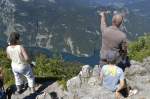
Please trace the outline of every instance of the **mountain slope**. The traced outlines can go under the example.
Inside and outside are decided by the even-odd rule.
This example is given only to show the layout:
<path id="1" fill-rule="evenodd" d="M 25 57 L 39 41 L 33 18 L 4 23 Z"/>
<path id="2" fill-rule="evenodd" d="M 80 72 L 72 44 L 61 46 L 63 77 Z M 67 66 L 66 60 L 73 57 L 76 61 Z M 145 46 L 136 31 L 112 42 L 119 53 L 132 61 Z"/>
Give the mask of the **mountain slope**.
<path id="1" fill-rule="evenodd" d="M 0 26 L 1 26 L 0 30 L 1 34 L 2 42 L 6 42 L 8 36 L 10 32 L 15 30 L 20 33 L 24 44 L 28 47 L 40 47 L 61 52 L 65 52 L 81 56 L 88 56 L 93 54 L 95 50 L 100 48 L 101 35 L 99 27 L 99 18 L 96 10 L 103 9 L 113 10 L 116 9 L 124 10 L 128 12 L 125 23 L 125 28 L 127 28 L 127 34 L 130 39 L 137 38 L 135 37 L 139 35 L 143 35 L 143 32 L 147 32 L 150 31 L 148 24 L 150 20 L 146 15 L 146 17 L 136 13 L 131 6 L 136 3 L 141 3 L 141 0 L 129 2 L 129 0 L 125 1 L 121 0 L 117 0 L 116 5 L 113 4 L 112 0 L 107 1 L 108 5 L 105 5 L 106 1 L 92 0 L 86 1 L 88 0 L 1 0 L 0 5 Z M 121 2 L 124 5 L 120 8 L 119 6 Z M 126 6 L 130 4 L 130 7 Z"/>

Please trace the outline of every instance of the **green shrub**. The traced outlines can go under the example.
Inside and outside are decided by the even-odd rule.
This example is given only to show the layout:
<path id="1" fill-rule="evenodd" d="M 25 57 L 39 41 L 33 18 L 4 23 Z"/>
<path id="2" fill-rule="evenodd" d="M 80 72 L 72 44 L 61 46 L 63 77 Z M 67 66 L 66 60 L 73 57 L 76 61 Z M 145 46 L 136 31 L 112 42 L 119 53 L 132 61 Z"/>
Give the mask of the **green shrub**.
<path id="1" fill-rule="evenodd" d="M 69 78 L 76 75 L 79 72 L 80 68 L 80 64 L 76 63 L 68 62 L 64 62 L 63 60 L 55 59 L 51 59 L 47 57 L 45 56 L 47 55 L 43 55 L 41 54 L 37 56 L 36 57 L 35 59 L 36 63 L 36 67 L 34 68 L 34 72 L 36 76 L 51 76 L 55 77 L 54 76 L 58 77 Z"/>
<path id="2" fill-rule="evenodd" d="M 66 81 L 71 78 L 77 75 L 81 69 L 81 64 L 77 63 L 69 62 L 64 62 L 63 60 L 55 58 L 53 59 L 49 59 L 51 58 L 46 57 L 46 55 L 45 55 L 39 54 L 41 55 L 36 56 L 36 67 L 34 69 L 34 73 L 36 76 L 49 77 L 54 77 L 58 78 L 59 85 L 60 83 L 64 88 L 65 90 L 66 88 Z"/>
<path id="3" fill-rule="evenodd" d="M 4 84 L 7 86 L 12 85 L 10 84 L 14 83 L 14 79 L 13 74 L 11 69 L 11 65 L 10 61 L 7 57 L 6 53 L 4 49 L 0 49 L 0 65 L 3 69 L 4 77 Z"/>
<path id="4" fill-rule="evenodd" d="M 5 86 L 9 86 L 15 83 L 14 77 L 11 69 L 9 68 L 10 69 L 6 68 L 3 68 L 4 76 L 4 82 Z"/>
<path id="5" fill-rule="evenodd" d="M 55 78 L 54 77 L 58 78 L 59 83 L 66 89 L 66 81 L 74 76 L 76 76 L 79 72 L 81 68 L 80 69 L 81 64 L 69 62 L 65 62 L 62 60 L 57 58 L 51 59 L 46 56 L 47 55 L 40 54 L 37 56 L 32 58 L 35 59 L 36 63 L 36 65 L 34 69 L 33 67 L 34 74 L 35 76 L 40 77 L 51 77 Z M 14 78 L 11 68 L 11 62 L 7 57 L 6 53 L 4 49 L 0 49 L 0 66 L 2 66 L 4 74 L 4 82 L 6 86 L 8 86 L 12 84 L 14 84 Z"/>
<path id="6" fill-rule="evenodd" d="M 129 43 L 129 57 L 134 60 L 141 61 L 143 61 L 143 58 L 150 56 L 150 35 L 145 35 L 140 37 L 136 40 L 136 41 Z"/>

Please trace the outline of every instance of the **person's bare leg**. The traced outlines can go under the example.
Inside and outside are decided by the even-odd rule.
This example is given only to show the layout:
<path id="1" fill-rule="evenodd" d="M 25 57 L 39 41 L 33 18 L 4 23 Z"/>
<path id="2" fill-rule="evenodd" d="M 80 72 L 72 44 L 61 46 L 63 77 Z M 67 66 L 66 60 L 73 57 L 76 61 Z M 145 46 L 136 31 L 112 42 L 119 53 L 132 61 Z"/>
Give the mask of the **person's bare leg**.
<path id="1" fill-rule="evenodd" d="M 115 92 L 115 99 L 120 99 L 121 98 L 121 94 L 119 92 Z"/>

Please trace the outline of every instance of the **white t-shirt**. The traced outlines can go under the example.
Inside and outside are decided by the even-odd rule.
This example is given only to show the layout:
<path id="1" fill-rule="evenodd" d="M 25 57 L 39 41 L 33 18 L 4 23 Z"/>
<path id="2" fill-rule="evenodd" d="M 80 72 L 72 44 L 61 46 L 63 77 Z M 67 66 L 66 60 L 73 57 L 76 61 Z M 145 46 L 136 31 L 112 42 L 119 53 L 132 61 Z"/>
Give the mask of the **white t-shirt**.
<path id="1" fill-rule="evenodd" d="M 20 49 L 24 48 L 20 45 L 17 45 L 13 46 L 8 46 L 7 49 L 7 53 L 12 61 L 12 64 L 22 64 L 23 65 L 28 63 L 26 62 L 22 53 L 22 50 Z"/>

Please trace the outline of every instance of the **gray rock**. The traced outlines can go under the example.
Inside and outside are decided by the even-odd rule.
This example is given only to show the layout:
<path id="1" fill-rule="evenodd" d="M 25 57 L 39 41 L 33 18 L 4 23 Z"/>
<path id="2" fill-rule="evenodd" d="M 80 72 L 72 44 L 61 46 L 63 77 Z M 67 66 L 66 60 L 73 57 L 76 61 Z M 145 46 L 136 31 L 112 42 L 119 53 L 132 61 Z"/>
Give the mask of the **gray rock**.
<path id="1" fill-rule="evenodd" d="M 134 89 L 138 89 L 138 93 L 137 94 L 126 98 L 127 99 L 150 99 L 150 93 L 149 95 L 150 89 L 150 57 L 149 57 L 145 59 L 144 58 L 143 63 L 142 63 L 132 60 L 131 63 L 131 67 L 126 69 L 125 71 L 125 75 L 127 82 L 127 84 L 133 88 Z M 114 99 L 114 93 L 107 90 L 101 86 L 100 85 L 99 74 L 100 70 L 98 66 L 98 65 L 89 71 L 92 71 L 91 74 L 87 73 L 88 76 L 83 76 L 80 78 L 88 77 L 88 80 L 83 81 L 80 87 L 76 88 L 76 92 L 75 93 L 69 92 L 73 95 L 72 96 L 71 98 L 63 98 L 66 99 Z M 82 68 L 81 73 L 83 69 L 84 68 Z M 81 81 L 83 80 L 81 79 L 80 79 Z M 70 95 L 66 96 L 69 97 L 69 96 Z M 124 99 L 123 96 L 122 99 Z"/>
<path id="2" fill-rule="evenodd" d="M 78 75 L 67 81 L 67 86 L 68 90 L 66 91 L 64 91 L 60 85 L 57 82 L 50 85 L 44 90 L 41 92 L 44 92 L 40 94 L 35 98 L 40 99 L 51 99 L 50 94 L 50 93 L 55 92 L 56 92 L 59 99 L 99 99 L 115 99 L 114 93 L 109 91 L 101 86 L 100 83 L 99 75 L 100 69 L 98 65 L 96 65 L 93 69 L 88 65 L 84 65 L 82 69 Z M 138 89 L 138 93 L 137 94 L 126 98 L 127 99 L 150 99 L 150 70 L 150 57 L 149 57 L 145 59 L 144 58 L 143 63 L 142 63 L 134 61 L 131 61 L 131 67 L 126 69 L 125 71 L 125 75 L 127 82 L 127 84 L 131 86 L 134 89 Z M 29 92 L 28 90 L 21 95 L 13 95 L 13 98 L 11 99 L 23 99 L 27 94 L 28 96 Z M 124 99 L 123 97 L 120 99 Z"/>
<path id="3" fill-rule="evenodd" d="M 92 74 L 88 81 L 88 84 L 94 86 L 101 84 L 100 83 L 99 74 L 100 76 L 100 69 L 99 65 L 95 65 L 92 71 Z"/>
<path id="4" fill-rule="evenodd" d="M 68 91 L 72 93 L 73 91 L 74 93 L 78 90 L 77 89 L 81 87 L 81 79 L 79 75 L 77 76 L 76 76 L 71 79 L 67 81 L 67 87 Z"/>
<path id="5" fill-rule="evenodd" d="M 91 71 L 91 67 L 88 65 L 84 65 L 82 68 L 82 69 L 79 74 L 81 77 L 82 78 L 86 78 L 90 77 Z"/>

